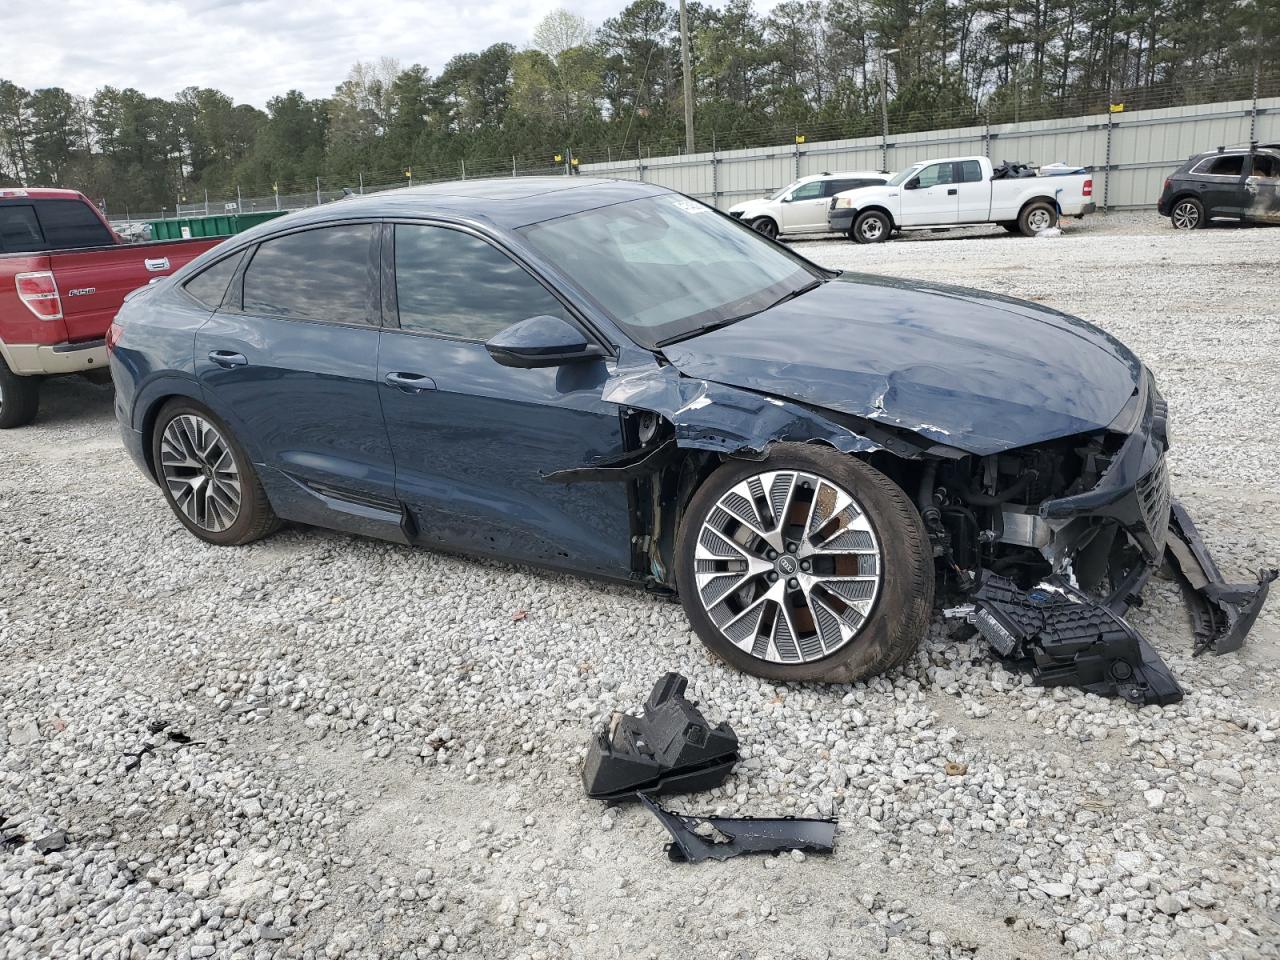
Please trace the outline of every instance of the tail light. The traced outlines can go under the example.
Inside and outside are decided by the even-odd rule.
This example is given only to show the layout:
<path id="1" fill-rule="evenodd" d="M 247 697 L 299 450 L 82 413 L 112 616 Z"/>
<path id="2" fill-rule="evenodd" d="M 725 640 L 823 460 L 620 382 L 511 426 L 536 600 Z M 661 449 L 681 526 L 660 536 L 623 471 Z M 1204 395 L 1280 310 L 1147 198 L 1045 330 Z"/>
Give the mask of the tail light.
<path id="1" fill-rule="evenodd" d="M 49 271 L 18 273 L 15 278 L 17 294 L 22 303 L 39 319 L 52 321 L 62 319 L 63 315 L 61 302 L 54 275 Z"/>
<path id="2" fill-rule="evenodd" d="M 123 332 L 123 328 L 117 321 L 113 319 L 108 329 L 105 341 L 108 352 L 114 351 Z"/>
<path id="3" fill-rule="evenodd" d="M 1091 178 L 1089 178 L 1084 181 L 1083 188 L 1083 196 L 1087 198 L 1092 197 L 1093 187 L 1093 182 Z"/>

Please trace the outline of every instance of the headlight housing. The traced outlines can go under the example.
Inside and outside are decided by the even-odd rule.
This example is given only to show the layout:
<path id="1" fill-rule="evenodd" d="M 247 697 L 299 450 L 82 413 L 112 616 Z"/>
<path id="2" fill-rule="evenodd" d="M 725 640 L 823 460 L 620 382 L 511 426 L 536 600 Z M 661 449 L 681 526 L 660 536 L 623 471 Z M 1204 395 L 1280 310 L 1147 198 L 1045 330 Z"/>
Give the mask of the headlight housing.
<path id="1" fill-rule="evenodd" d="M 854 207 L 854 198 L 850 197 L 836 195 L 833 199 L 832 209 L 849 209 Z"/>

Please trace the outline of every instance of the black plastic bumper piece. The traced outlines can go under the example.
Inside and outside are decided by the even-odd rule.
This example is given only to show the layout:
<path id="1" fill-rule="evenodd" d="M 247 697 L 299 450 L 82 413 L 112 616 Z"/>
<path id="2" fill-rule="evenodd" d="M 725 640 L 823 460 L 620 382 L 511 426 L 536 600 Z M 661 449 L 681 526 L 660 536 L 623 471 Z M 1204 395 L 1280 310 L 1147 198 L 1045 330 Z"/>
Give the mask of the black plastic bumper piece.
<path id="1" fill-rule="evenodd" d="M 798 850 L 810 853 L 829 853 L 833 852 L 837 822 L 833 819 L 816 819 L 789 817 L 777 818 L 737 818 L 688 816 L 668 811 L 647 795 L 641 794 L 639 799 L 667 829 L 673 840 L 664 847 L 672 862 L 698 862 L 710 859 L 723 860 L 745 854 Z"/>
<path id="2" fill-rule="evenodd" d="M 1155 649 L 1120 616 L 1059 579 L 1051 579 L 1026 592 L 1009 580 L 987 572 L 971 598 L 974 607 L 970 619 L 1000 656 L 1030 670 L 1035 681 L 1044 686 L 1075 686 L 1101 696 L 1118 696 L 1138 705 L 1165 705 L 1181 701 L 1184 693 Z"/>
<path id="3" fill-rule="evenodd" d="M 1270 586 L 1280 572 L 1275 569 L 1259 569 L 1255 583 L 1229 583 L 1225 581 L 1190 517 L 1180 503 L 1174 501 L 1171 508 L 1170 537 L 1165 548 L 1178 574 L 1193 621 L 1194 656 L 1209 651 L 1219 655 L 1240 649 L 1269 593 Z"/>
<path id="4" fill-rule="evenodd" d="M 656 684 L 639 718 L 615 713 L 608 734 L 602 733 L 592 742 L 581 774 L 588 797 L 616 803 L 635 800 L 638 792 L 656 795 L 693 792 L 710 789 L 722 784 L 739 758 L 737 736 L 726 722 L 713 727 L 684 695 L 688 680 L 675 672 L 665 674 Z"/>

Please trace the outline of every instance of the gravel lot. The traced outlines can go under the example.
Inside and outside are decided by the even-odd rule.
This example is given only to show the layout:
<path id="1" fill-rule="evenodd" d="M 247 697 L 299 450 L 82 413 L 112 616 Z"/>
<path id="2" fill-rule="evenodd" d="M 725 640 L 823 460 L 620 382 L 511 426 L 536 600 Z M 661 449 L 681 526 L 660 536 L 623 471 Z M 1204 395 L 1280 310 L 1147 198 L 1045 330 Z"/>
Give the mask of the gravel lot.
<path id="1" fill-rule="evenodd" d="M 42 854 L 29 843 L 0 851 L 0 957 L 225 957 L 729 958 L 980 957 L 1280 957 L 1280 599 L 1273 598 L 1243 653 L 1192 661 L 1190 628 L 1175 586 L 1155 579 L 1134 619 L 1190 691 L 1180 706 L 1142 709 L 1072 691 L 1040 691 L 993 663 L 981 645 L 949 642 L 943 627 L 903 672 L 856 687 L 775 686 L 735 673 L 708 659 L 677 607 L 622 588 L 298 528 L 243 549 L 207 548 L 185 533 L 118 445 L 108 390 L 73 379 L 51 385 L 37 425 L 0 435 L 0 738 L 0 814 L 29 841 L 65 829 L 66 848 Z M 969 284 L 1033 299 L 1080 315 L 1119 335 L 1151 364 L 1171 405 L 1174 483 L 1230 578 L 1280 559 L 1280 447 L 1274 414 L 1280 399 L 1280 231 L 1221 229 L 1179 236 L 1152 215 L 1094 218 L 1054 239 L 943 235 L 867 248 L 830 240 L 797 246 L 825 265 Z M 660 825 L 637 807 L 612 812 L 582 797 L 577 767 L 590 731 L 616 707 L 638 705 L 663 669 L 682 670 L 711 719 L 728 718 L 742 739 L 747 759 L 723 789 L 671 803 L 695 812 L 838 814 L 842 829 L 832 858 L 784 855 L 682 867 L 666 862 Z"/>

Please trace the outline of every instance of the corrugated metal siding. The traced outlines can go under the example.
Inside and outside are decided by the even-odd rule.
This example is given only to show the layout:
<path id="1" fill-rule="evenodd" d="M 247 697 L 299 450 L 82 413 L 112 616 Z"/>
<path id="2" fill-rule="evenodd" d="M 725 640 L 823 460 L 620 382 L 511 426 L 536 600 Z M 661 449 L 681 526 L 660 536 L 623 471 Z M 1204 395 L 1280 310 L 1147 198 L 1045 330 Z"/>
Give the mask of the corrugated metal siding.
<path id="1" fill-rule="evenodd" d="M 1222 145 L 1243 145 L 1249 141 L 1253 106 L 1251 100 L 1150 110 L 891 135 L 886 144 L 877 137 L 644 159 L 638 161 L 582 164 L 583 174 L 645 180 L 683 192 L 725 209 L 742 200 L 766 195 L 802 176 L 818 173 L 880 169 L 885 156 L 888 170 L 897 170 L 917 161 L 959 155 L 986 155 L 994 161 L 1013 160 L 1042 164 L 1060 161 L 1081 164 L 1095 169 L 1095 198 L 1113 209 L 1154 206 L 1165 177 L 1190 155 Z M 1280 97 L 1258 100 L 1255 135 L 1260 142 L 1280 142 Z"/>

